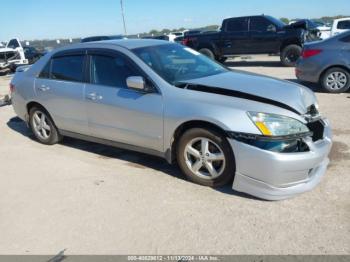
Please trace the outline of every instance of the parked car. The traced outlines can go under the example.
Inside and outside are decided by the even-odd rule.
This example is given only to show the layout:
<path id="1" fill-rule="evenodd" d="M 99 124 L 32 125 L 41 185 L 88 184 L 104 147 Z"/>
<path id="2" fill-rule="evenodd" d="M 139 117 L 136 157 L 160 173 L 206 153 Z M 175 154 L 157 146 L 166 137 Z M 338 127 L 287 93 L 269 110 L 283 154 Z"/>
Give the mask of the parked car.
<path id="1" fill-rule="evenodd" d="M 347 18 L 337 19 L 333 21 L 333 23 L 331 31 L 331 36 L 335 36 L 336 35 L 344 32 L 350 30 L 350 17 Z"/>
<path id="2" fill-rule="evenodd" d="M 331 93 L 339 93 L 349 91 L 350 83 L 350 32 L 346 32 L 323 41 L 316 42 L 305 44 L 302 56 L 297 63 L 296 68 L 296 75 L 299 80 L 308 82 L 319 83 L 324 90 Z"/>
<path id="3" fill-rule="evenodd" d="M 114 35 L 112 36 L 96 36 L 88 37 L 81 39 L 81 41 L 82 43 L 87 42 L 99 41 L 110 40 L 117 40 L 124 39 L 126 38 L 122 35 Z"/>
<path id="4" fill-rule="evenodd" d="M 30 64 L 27 58 L 25 57 L 25 53 L 21 43 L 19 39 L 15 38 L 13 39 L 12 39 L 6 44 L 5 48 L 0 48 L 0 71 L 5 70 L 13 69 L 18 66 Z"/>
<path id="5" fill-rule="evenodd" d="M 320 32 L 321 33 L 320 38 L 322 40 L 329 38 L 331 34 L 331 25 L 330 23 L 326 23 L 320 20 L 311 20 L 317 27 L 317 28 Z"/>
<path id="6" fill-rule="evenodd" d="M 232 71 L 190 48 L 160 40 L 136 40 L 130 40 L 86 43 L 69 46 L 54 51 L 26 70 L 19 68 L 10 85 L 13 107 L 17 115 L 28 123 L 37 140 L 41 143 L 51 145 L 60 141 L 65 135 L 164 157 L 169 163 L 177 162 L 183 173 L 191 180 L 201 185 L 215 187 L 233 183 L 233 189 L 269 200 L 285 199 L 314 188 L 324 175 L 329 161 L 327 157 L 331 147 L 331 131 L 328 121 L 319 114 L 317 101 L 313 92 L 305 87 L 289 82 L 238 71 Z"/>
<path id="7" fill-rule="evenodd" d="M 185 34 L 182 32 L 172 32 L 168 34 L 168 37 L 170 42 L 174 42 L 175 38 L 183 36 Z"/>
<path id="8" fill-rule="evenodd" d="M 157 36 L 146 36 L 141 38 L 144 39 L 153 39 L 162 40 L 169 41 L 169 36 L 167 35 L 159 35 Z"/>
<path id="9" fill-rule="evenodd" d="M 28 59 L 28 63 L 31 64 L 33 64 L 42 57 L 45 53 L 43 52 L 41 52 L 37 49 L 33 47 L 29 46 L 24 46 L 23 48 L 26 59 Z"/>
<path id="10" fill-rule="evenodd" d="M 270 16 L 257 16 L 241 17 L 225 19 L 222 24 L 221 30 L 217 32 L 203 33 L 184 37 L 183 44 L 190 47 L 211 58 L 223 62 L 227 57 L 248 54 L 271 54 L 280 53 L 281 61 L 285 66 L 294 66 L 301 53 L 303 44 L 307 34 L 305 23 L 296 24 L 287 26 L 281 21 Z"/>

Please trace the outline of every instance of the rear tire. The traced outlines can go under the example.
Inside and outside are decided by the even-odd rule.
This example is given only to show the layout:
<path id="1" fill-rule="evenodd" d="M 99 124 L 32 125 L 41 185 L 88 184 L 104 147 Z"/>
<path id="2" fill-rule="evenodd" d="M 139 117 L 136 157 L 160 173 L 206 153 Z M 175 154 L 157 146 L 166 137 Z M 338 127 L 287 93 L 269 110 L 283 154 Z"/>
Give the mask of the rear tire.
<path id="1" fill-rule="evenodd" d="M 339 93 L 346 92 L 350 87 L 350 73 L 344 69 L 339 67 L 334 67 L 329 69 L 321 76 L 320 83 L 324 91 L 331 93 Z"/>
<path id="2" fill-rule="evenodd" d="M 206 48 L 203 48 L 199 50 L 200 53 L 212 59 L 213 60 L 215 60 L 215 56 L 214 54 L 210 49 Z"/>
<path id="3" fill-rule="evenodd" d="M 287 45 L 282 51 L 280 57 L 281 62 L 284 66 L 289 67 L 294 67 L 302 52 L 302 48 L 300 46 L 296 45 Z"/>
<path id="4" fill-rule="evenodd" d="M 30 109 L 29 116 L 29 125 L 33 133 L 36 138 L 40 143 L 48 145 L 52 145 L 58 143 L 61 139 L 62 141 L 62 136 L 60 135 L 58 130 L 49 114 L 45 109 L 40 107 L 34 106 L 34 107 Z"/>
<path id="5" fill-rule="evenodd" d="M 225 136 L 224 136 L 212 129 L 194 128 L 186 131 L 180 138 L 177 145 L 177 160 L 180 168 L 187 178 L 195 183 L 205 186 L 214 187 L 219 187 L 227 184 L 233 181 L 236 167 L 235 166 L 235 158 L 231 147 Z"/>

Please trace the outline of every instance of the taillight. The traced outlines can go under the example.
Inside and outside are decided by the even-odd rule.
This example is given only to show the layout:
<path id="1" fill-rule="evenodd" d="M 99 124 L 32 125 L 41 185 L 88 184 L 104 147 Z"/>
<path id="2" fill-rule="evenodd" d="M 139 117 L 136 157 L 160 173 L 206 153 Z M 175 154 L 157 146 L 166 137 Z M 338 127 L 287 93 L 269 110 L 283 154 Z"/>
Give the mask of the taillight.
<path id="1" fill-rule="evenodd" d="M 9 85 L 10 93 L 16 92 L 15 91 L 15 84 L 14 86 L 11 82 Z"/>
<path id="2" fill-rule="evenodd" d="M 187 46 L 189 43 L 189 39 L 188 38 L 184 38 L 181 42 L 181 44 Z"/>
<path id="3" fill-rule="evenodd" d="M 303 50 L 302 55 L 302 56 L 304 59 L 307 58 L 320 54 L 323 51 L 319 49 L 309 49 L 307 50 Z"/>

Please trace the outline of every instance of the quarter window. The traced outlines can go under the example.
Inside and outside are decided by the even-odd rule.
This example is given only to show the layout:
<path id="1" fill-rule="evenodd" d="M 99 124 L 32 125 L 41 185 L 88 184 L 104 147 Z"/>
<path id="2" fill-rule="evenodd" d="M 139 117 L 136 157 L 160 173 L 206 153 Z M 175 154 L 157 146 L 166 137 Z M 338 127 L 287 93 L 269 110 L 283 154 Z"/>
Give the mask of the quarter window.
<path id="1" fill-rule="evenodd" d="M 67 81 L 82 82 L 83 82 L 83 72 L 84 56 L 80 55 L 75 55 L 73 56 L 66 56 L 54 58 L 52 59 L 52 63 L 51 78 L 54 79 Z"/>
<path id="2" fill-rule="evenodd" d="M 48 78 L 46 79 L 50 78 L 50 73 L 51 59 L 45 66 L 41 72 L 40 71 L 39 78 Z"/>
<path id="3" fill-rule="evenodd" d="M 120 56 L 113 56 L 95 55 L 91 55 L 91 81 L 93 84 L 125 88 L 127 88 L 126 79 L 130 76 L 141 76 L 140 72 L 129 63 L 124 57 Z"/>
<path id="4" fill-rule="evenodd" d="M 19 47 L 20 47 L 20 46 L 17 40 L 16 39 L 12 39 L 8 44 L 7 47 L 10 48 L 15 49 Z"/>

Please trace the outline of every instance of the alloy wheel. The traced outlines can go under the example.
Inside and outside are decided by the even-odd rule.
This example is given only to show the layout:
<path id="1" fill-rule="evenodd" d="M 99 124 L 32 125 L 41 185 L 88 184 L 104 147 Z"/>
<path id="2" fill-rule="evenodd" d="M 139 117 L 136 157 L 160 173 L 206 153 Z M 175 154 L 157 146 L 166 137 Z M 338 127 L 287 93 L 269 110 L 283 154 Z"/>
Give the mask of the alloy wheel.
<path id="1" fill-rule="evenodd" d="M 51 128 L 48 121 L 48 117 L 44 113 L 40 111 L 36 111 L 33 116 L 32 121 L 33 128 L 36 135 L 41 139 L 46 140 L 50 138 L 51 132 Z"/>
<path id="2" fill-rule="evenodd" d="M 222 149 L 215 143 L 211 140 L 203 137 L 193 139 L 187 143 L 184 151 L 184 155 L 187 167 L 191 170 L 191 172 L 201 178 L 212 180 L 220 176 L 224 172 L 226 163 L 225 156 Z"/>

